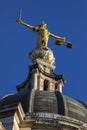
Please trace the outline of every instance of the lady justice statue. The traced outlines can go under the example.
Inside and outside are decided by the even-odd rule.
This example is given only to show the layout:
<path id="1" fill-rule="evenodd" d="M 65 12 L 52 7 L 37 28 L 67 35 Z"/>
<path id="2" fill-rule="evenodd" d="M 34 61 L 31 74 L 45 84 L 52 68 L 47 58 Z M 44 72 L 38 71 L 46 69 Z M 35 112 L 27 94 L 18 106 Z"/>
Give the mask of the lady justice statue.
<path id="1" fill-rule="evenodd" d="M 17 21 L 18 23 L 23 25 L 27 27 L 35 32 L 37 32 L 37 45 L 35 49 L 30 53 L 30 59 L 31 59 L 33 64 L 35 64 L 37 59 L 39 59 L 47 64 L 47 63 L 53 65 L 54 65 L 55 61 L 55 59 L 52 51 L 49 47 L 48 49 L 48 41 L 49 37 L 52 37 L 56 39 L 56 45 L 61 45 L 63 43 L 67 43 L 67 44 L 66 46 L 70 48 L 72 47 L 72 45 L 69 41 L 68 44 L 65 37 L 62 37 L 55 35 L 47 30 L 47 28 L 45 22 L 41 22 L 38 26 L 33 26 L 24 22 L 25 21 L 21 20 L 21 13 L 20 11 L 20 15 L 18 20 Z"/>
<path id="2" fill-rule="evenodd" d="M 48 41 L 49 37 L 53 37 L 57 39 L 57 40 L 61 42 L 65 42 L 66 39 L 55 35 L 49 32 L 46 27 L 46 24 L 43 22 L 40 23 L 39 26 L 32 26 L 26 23 L 19 19 L 17 21 L 18 23 L 23 25 L 31 29 L 35 32 L 37 32 L 37 47 L 42 48 L 47 48 L 48 44 Z"/>

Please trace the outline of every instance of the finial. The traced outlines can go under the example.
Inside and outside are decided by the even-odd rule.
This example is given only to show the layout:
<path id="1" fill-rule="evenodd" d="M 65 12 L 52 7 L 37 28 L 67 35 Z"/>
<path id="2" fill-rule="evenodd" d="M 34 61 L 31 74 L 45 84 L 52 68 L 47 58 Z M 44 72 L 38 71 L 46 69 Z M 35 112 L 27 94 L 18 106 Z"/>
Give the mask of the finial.
<path id="1" fill-rule="evenodd" d="M 49 68 L 49 73 L 50 71 L 50 70 L 54 71 L 53 70 L 54 67 L 53 67 L 55 63 L 55 58 L 53 53 L 51 49 L 49 48 L 48 47 L 48 41 L 50 37 L 52 37 L 56 40 L 55 44 L 58 45 L 63 45 L 61 44 L 65 43 L 67 48 L 72 48 L 72 43 L 65 40 L 67 39 L 65 37 L 61 37 L 50 32 L 49 31 L 46 27 L 46 25 L 44 21 L 42 22 L 37 26 L 33 26 L 24 22 L 25 21 L 21 20 L 22 12 L 21 8 L 20 10 L 19 17 L 17 21 L 18 23 L 23 25 L 35 32 L 37 32 L 37 41 L 36 39 L 37 43 L 36 41 L 37 45 L 36 47 L 30 54 L 30 56 L 29 54 L 31 60 L 33 64 L 37 64 L 37 61 L 40 66 L 41 64 L 41 68 L 45 70 L 47 69 L 45 68 Z M 51 69 L 50 68 L 51 66 Z"/>

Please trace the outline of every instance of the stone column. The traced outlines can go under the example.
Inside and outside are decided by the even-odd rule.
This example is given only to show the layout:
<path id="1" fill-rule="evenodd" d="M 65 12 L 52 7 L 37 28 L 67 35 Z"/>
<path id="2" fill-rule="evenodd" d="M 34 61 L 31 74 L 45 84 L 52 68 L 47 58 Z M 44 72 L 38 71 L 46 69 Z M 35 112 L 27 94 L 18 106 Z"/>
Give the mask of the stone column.
<path id="1" fill-rule="evenodd" d="M 62 93 L 62 89 L 64 85 L 63 81 L 61 80 L 59 80 L 57 86 L 57 91 L 58 91 Z"/>
<path id="2" fill-rule="evenodd" d="M 55 82 L 51 79 L 49 83 L 49 91 L 55 91 Z"/>
<path id="3" fill-rule="evenodd" d="M 44 87 L 43 80 L 40 76 L 39 81 L 39 90 L 42 90 L 43 92 L 43 85 Z"/>
<path id="4" fill-rule="evenodd" d="M 38 70 L 36 69 L 35 68 L 32 72 L 32 80 L 31 84 L 32 88 L 35 88 L 33 89 L 37 90 L 37 80 Z"/>

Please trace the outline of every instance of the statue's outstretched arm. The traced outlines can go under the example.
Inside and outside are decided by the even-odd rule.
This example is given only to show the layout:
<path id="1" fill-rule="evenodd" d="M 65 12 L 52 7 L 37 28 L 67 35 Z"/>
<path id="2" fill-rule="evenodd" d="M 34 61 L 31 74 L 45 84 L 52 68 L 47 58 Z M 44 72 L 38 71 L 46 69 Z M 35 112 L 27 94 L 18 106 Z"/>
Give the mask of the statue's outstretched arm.
<path id="1" fill-rule="evenodd" d="M 65 37 L 61 37 L 54 34 L 50 33 L 50 36 L 56 39 L 62 41 L 60 42 L 65 42 L 66 40 L 66 38 Z"/>
<path id="2" fill-rule="evenodd" d="M 38 27 L 32 26 L 30 25 L 19 19 L 20 20 L 17 20 L 18 23 L 23 25 L 33 30 L 34 31 L 38 31 L 37 28 Z"/>

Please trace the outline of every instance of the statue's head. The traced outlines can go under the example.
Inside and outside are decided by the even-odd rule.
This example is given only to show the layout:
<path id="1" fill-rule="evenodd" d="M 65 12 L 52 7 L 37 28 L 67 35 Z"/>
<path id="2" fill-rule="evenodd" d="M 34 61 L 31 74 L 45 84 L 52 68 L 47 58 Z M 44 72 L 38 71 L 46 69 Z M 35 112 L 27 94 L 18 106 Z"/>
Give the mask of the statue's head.
<path id="1" fill-rule="evenodd" d="M 39 27 L 46 28 L 46 25 L 44 21 L 40 23 L 39 26 Z"/>

